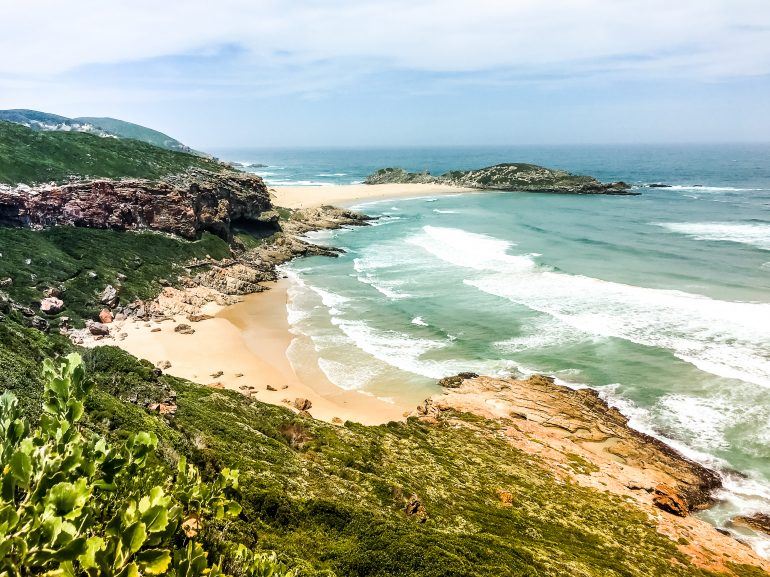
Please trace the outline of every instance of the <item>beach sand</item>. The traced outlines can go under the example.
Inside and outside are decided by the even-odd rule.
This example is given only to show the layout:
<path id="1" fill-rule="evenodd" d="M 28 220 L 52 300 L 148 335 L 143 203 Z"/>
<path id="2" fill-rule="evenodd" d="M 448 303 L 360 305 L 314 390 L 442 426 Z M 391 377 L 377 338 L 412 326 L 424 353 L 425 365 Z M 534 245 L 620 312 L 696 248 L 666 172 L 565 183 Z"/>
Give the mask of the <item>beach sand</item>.
<path id="1" fill-rule="evenodd" d="M 360 392 L 343 390 L 329 381 L 320 370 L 312 373 L 312 382 L 298 378 L 285 354 L 294 337 L 289 330 L 286 308 L 288 281 L 283 280 L 272 284 L 269 291 L 248 296 L 241 302 L 218 310 L 212 305 L 207 312 L 216 314 L 213 318 L 191 324 L 184 316 L 158 322 L 126 322 L 115 327 L 114 333 L 124 332 L 127 336 L 123 340 L 90 342 L 86 345 L 114 344 L 134 355 L 156 363 L 167 361 L 172 364 L 164 372 L 205 385 L 235 390 L 271 404 L 288 406 L 298 398 L 307 399 L 313 404 L 309 411 L 313 417 L 329 422 L 336 418 L 368 424 L 379 424 L 394 420 L 403 420 L 403 413 L 412 408 L 384 401 Z M 180 334 L 173 329 L 180 323 L 190 324 L 195 330 L 194 334 Z"/>
<path id="2" fill-rule="evenodd" d="M 456 187 L 447 185 L 435 184 L 384 184 L 376 185 L 352 184 L 350 185 L 318 186 L 298 186 L 270 187 L 271 195 L 276 205 L 288 208 L 311 208 L 324 205 L 349 206 L 362 202 L 399 198 L 479 192 L 477 189 Z"/>

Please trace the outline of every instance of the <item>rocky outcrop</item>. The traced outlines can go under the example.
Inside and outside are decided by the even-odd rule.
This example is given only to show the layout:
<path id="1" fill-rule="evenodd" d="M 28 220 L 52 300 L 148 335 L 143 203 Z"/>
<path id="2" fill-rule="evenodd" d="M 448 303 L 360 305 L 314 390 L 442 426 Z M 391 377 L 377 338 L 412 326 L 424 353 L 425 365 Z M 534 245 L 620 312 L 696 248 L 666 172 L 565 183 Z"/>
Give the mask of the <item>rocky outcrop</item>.
<path id="1" fill-rule="evenodd" d="M 60 185 L 0 187 L 0 225 L 39 227 L 62 225 L 121 230 L 137 230 L 146 229 L 174 234 L 189 239 L 198 238 L 205 230 L 228 240 L 232 238 L 234 226 L 259 230 L 278 230 L 278 214 L 274 212 L 267 189 L 260 177 L 240 172 L 215 173 L 197 169 L 193 169 L 185 173 L 156 181 L 137 179 L 83 181 Z"/>
<path id="2" fill-rule="evenodd" d="M 401 168 L 382 168 L 366 178 L 365 184 L 411 183 L 440 184 L 469 188 L 530 192 L 541 192 L 571 194 L 599 194 L 622 195 L 639 194 L 630 190 L 630 186 L 623 182 L 603 183 L 592 177 L 572 174 L 568 172 L 525 163 L 505 163 L 474 170 L 451 171 L 439 176 L 435 176 L 428 173 L 411 173 Z"/>
<path id="3" fill-rule="evenodd" d="M 665 511 L 680 516 L 712 504 L 712 491 L 721 486 L 721 480 L 716 473 L 686 458 L 664 443 L 629 427 L 627 418 L 615 408 L 611 407 L 592 389 L 572 389 L 557 384 L 549 377 L 535 375 L 526 380 L 473 377 L 471 373 L 442 381 L 448 385 L 443 395 L 430 399 L 416 411 L 421 418 L 439 419 L 449 409 L 472 412 L 491 418 L 506 419 L 512 423 L 506 434 L 512 439 L 538 439 L 537 453 L 551 456 L 574 471 L 585 473 L 593 469 L 582 465 L 580 460 L 600 465 L 604 464 L 614 472 L 619 491 L 628 492 Z M 571 460 L 564 455 L 578 455 Z M 545 451 L 548 446 L 553 452 Z"/>

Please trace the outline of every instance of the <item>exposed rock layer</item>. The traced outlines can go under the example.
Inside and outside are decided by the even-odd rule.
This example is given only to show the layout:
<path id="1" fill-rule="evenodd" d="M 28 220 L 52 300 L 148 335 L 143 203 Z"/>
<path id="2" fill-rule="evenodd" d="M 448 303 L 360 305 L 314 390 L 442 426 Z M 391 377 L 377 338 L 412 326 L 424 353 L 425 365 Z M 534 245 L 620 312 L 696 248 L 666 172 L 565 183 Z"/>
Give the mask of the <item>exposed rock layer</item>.
<path id="1" fill-rule="evenodd" d="M 219 174 L 202 170 L 192 170 L 186 173 L 156 181 L 137 179 L 83 181 L 60 185 L 0 187 L 0 225 L 40 227 L 63 225 L 122 230 L 146 229 L 175 234 L 188 239 L 197 238 L 206 230 L 227 240 L 232 239 L 234 225 L 254 229 L 277 230 L 278 214 L 273 211 L 268 191 L 261 177 L 234 171 Z"/>
<path id="2" fill-rule="evenodd" d="M 505 163 L 474 170 L 451 171 L 439 176 L 435 176 L 428 173 L 411 173 L 401 168 L 387 168 L 381 169 L 366 178 L 365 184 L 411 183 L 442 184 L 468 188 L 572 194 L 603 194 L 620 195 L 639 194 L 631 191 L 629 185 L 623 182 L 603 183 L 592 177 L 577 175 L 561 170 L 556 170 L 525 163 Z"/>

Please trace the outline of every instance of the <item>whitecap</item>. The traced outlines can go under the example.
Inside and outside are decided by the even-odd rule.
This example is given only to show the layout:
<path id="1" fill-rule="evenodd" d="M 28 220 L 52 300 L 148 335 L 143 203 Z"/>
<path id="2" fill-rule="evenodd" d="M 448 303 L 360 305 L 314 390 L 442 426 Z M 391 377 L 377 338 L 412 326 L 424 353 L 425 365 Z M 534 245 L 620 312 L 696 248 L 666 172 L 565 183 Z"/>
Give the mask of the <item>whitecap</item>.
<path id="1" fill-rule="evenodd" d="M 418 316 L 414 317 L 411 321 L 411 325 L 412 324 L 419 326 L 430 326 L 425 322 L 422 317 Z"/>
<path id="2" fill-rule="evenodd" d="M 463 280 L 467 285 L 546 314 L 575 329 L 595 336 L 619 338 L 643 345 L 668 349 L 675 355 L 705 371 L 727 378 L 734 378 L 770 387 L 770 326 L 766 321 L 770 316 L 770 304 L 723 301 L 681 291 L 641 287 L 553 271 L 537 266 L 531 255 L 512 255 L 507 252 L 513 243 L 464 230 L 425 226 L 422 234 L 408 240 L 446 263 L 475 270 L 482 274 Z"/>
<path id="3" fill-rule="evenodd" d="M 672 232 L 690 236 L 697 240 L 722 241 L 751 245 L 766 250 L 770 250 L 770 223 L 707 222 L 656 222 L 651 224 L 668 229 Z"/>

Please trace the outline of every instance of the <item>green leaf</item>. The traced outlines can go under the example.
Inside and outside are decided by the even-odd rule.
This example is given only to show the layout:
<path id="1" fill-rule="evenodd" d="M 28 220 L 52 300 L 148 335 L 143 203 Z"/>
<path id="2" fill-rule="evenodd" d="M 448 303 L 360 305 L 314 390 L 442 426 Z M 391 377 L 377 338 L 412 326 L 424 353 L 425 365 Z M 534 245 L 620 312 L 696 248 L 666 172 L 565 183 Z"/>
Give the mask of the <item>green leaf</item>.
<path id="1" fill-rule="evenodd" d="M 150 575 L 158 575 L 166 572 L 171 562 L 171 556 L 169 551 L 161 549 L 153 549 L 142 551 L 136 554 L 135 559 L 141 571 Z"/>
<path id="2" fill-rule="evenodd" d="M 146 525 L 147 531 L 151 533 L 163 532 L 168 524 L 168 512 L 165 506 L 161 505 L 156 505 L 147 510 L 142 516 L 142 520 Z"/>
<path id="3" fill-rule="evenodd" d="M 146 525 L 140 521 L 133 524 L 126 529 L 121 536 L 121 540 L 124 546 L 128 549 L 130 553 L 134 553 L 140 549 L 144 543 L 147 537 Z"/>
<path id="4" fill-rule="evenodd" d="M 93 536 L 87 539 L 84 552 L 78 557 L 81 567 L 86 570 L 98 568 L 95 558 L 96 553 L 104 548 L 104 540 L 98 536 Z"/>
<path id="5" fill-rule="evenodd" d="M 77 515 L 79 511 L 85 504 L 90 495 L 90 489 L 87 485 L 86 479 L 81 477 L 74 483 L 70 483 L 62 482 L 55 485 L 51 488 L 46 496 L 46 504 L 53 514 L 61 517 L 70 518 Z"/>

